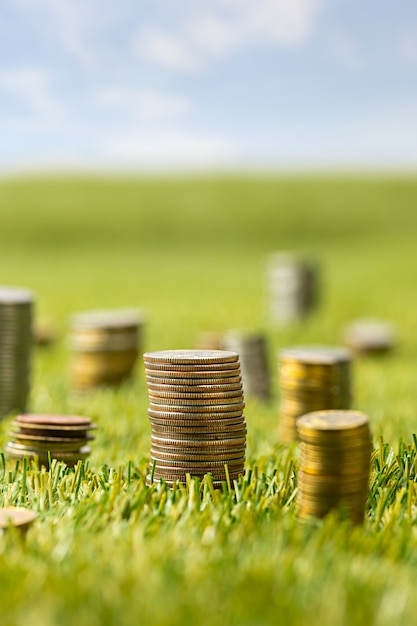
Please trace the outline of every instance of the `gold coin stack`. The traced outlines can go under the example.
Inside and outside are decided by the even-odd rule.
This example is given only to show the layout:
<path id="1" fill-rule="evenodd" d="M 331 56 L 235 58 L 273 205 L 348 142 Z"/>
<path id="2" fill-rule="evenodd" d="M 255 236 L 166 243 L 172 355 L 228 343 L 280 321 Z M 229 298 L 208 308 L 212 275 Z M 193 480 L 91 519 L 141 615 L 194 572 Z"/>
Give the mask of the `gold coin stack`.
<path id="1" fill-rule="evenodd" d="M 0 419 L 13 411 L 22 411 L 26 410 L 30 387 L 30 360 L 32 345 L 32 320 L 34 296 L 29 290 L 14 287 L 0 287 Z"/>
<path id="2" fill-rule="evenodd" d="M 367 497 L 372 445 L 368 418 L 365 414 L 354 411 L 317 411 L 302 417 L 296 422 L 300 441 L 300 465 L 298 477 L 297 509 L 300 516 L 304 518 L 309 516 L 324 517 L 329 511 L 343 507 L 352 523 L 359 523 L 363 521 Z"/>
<path id="3" fill-rule="evenodd" d="M 341 348 L 311 346 L 309 347 L 295 347 L 282 350 L 279 355 L 279 379 L 281 399 L 280 414 L 280 437 L 282 441 L 287 442 L 295 441 L 297 437 L 296 421 L 301 416 L 312 411 L 330 409 L 349 409 L 351 405 L 351 358 L 348 350 Z"/>
<path id="4" fill-rule="evenodd" d="M 396 343 L 396 331 L 393 325 L 379 320 L 371 319 L 361 319 L 350 323 L 345 329 L 344 334 L 344 342 L 355 354 L 382 354 L 388 352 L 394 348 Z"/>
<path id="5" fill-rule="evenodd" d="M 246 442 L 246 423 L 243 415 L 244 401 L 238 354 L 220 350 L 205 351 L 201 350 L 168 350 L 144 353 L 144 359 L 149 399 L 149 417 L 152 430 L 150 474 L 147 478 L 148 485 L 154 480 L 163 480 L 170 486 L 177 480 L 185 482 L 187 473 L 196 478 L 211 473 L 215 487 L 219 487 L 229 474 L 230 479 L 236 479 L 244 470 Z"/>
<path id="6" fill-rule="evenodd" d="M 49 456 L 54 459 L 65 462 L 69 467 L 73 466 L 80 460 L 85 460 L 92 451 L 88 444 L 95 438 L 88 433 L 97 427 L 89 418 L 80 416 L 44 415 L 25 414 L 18 416 L 12 424 L 14 430 L 9 433 L 9 441 L 6 447 L 6 452 L 9 457 L 18 459 L 38 457 L 41 465 L 49 466 Z"/>
<path id="7" fill-rule="evenodd" d="M 251 334 L 240 331 L 228 331 L 223 335 L 222 345 L 224 349 L 238 353 L 241 367 L 242 379 L 245 396 L 259 399 L 261 401 L 268 401 L 271 395 L 266 338 L 260 334 Z"/>
<path id="8" fill-rule="evenodd" d="M 73 316 L 70 343 L 73 353 L 73 359 L 71 373 L 72 387 L 78 391 L 85 391 L 102 385 L 118 385 L 131 376 L 138 354 L 138 350 L 141 343 L 142 320 L 137 310 L 113 310 L 109 309 L 81 313 Z"/>
<path id="9" fill-rule="evenodd" d="M 316 306 L 318 287 L 318 273 L 316 265 L 310 260 L 301 258 L 287 253 L 275 253 L 270 260 L 268 270 L 269 310 L 271 320 L 280 324 L 287 324 L 302 319 Z"/>

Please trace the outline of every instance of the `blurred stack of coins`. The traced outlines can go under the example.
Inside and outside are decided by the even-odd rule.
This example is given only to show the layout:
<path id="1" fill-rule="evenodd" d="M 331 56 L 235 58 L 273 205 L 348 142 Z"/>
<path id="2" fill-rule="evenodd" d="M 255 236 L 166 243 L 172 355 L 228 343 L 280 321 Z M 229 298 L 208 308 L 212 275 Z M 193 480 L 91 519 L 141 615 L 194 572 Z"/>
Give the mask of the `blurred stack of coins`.
<path id="1" fill-rule="evenodd" d="M 48 452 L 51 458 L 63 461 L 69 466 L 73 466 L 80 460 L 86 459 L 91 452 L 89 442 L 95 438 L 88 433 L 97 427 L 89 418 L 80 416 L 23 414 L 18 416 L 12 425 L 13 429 L 9 434 L 9 441 L 6 447 L 6 452 L 10 458 L 31 458 L 38 457 L 41 465 L 48 466 L 49 458 Z"/>
<path id="2" fill-rule="evenodd" d="M 34 297 L 32 293 L 25 289 L 10 287 L 0 287 L 0 419 L 13 411 L 26 411 L 27 402 L 30 388 L 30 359 L 32 344 L 32 321 Z"/>
<path id="3" fill-rule="evenodd" d="M 152 430 L 151 460 L 150 464 L 151 472 L 147 479 L 147 483 L 162 479 L 170 486 L 177 480 L 184 482 L 187 474 L 198 478 L 210 473 L 215 487 L 220 487 L 227 475 L 225 465 L 230 479 L 234 479 L 243 473 L 246 447 L 246 423 L 243 415 L 244 401 L 238 354 L 220 350 L 207 351 L 197 350 L 169 350 L 144 354 L 149 400 L 149 417 Z"/>
<path id="4" fill-rule="evenodd" d="M 29 528 L 37 518 L 37 514 L 32 510 L 22 507 L 16 507 L 8 507 L 0 508 L 0 532 L 4 532 L 11 527 L 19 529 L 22 533 L 26 533 Z"/>
<path id="5" fill-rule="evenodd" d="M 79 313 L 73 317 L 70 341 L 70 345 L 73 351 L 73 357 L 71 375 L 72 387 L 78 391 L 85 391 L 102 385 L 118 385 L 131 376 L 142 340 L 141 334 L 143 325 L 138 311 L 126 309 L 114 310 L 109 309 Z"/>
<path id="6" fill-rule="evenodd" d="M 262 401 L 269 401 L 271 394 L 266 337 L 257 333 L 252 335 L 237 331 L 230 331 L 224 334 L 222 341 L 222 347 L 226 350 L 232 351 L 238 353 L 241 369 L 244 392 L 246 397 L 250 396 L 258 399 Z"/>
<path id="7" fill-rule="evenodd" d="M 318 271 L 316 266 L 313 262 L 285 253 L 276 253 L 271 257 L 268 272 L 269 306 L 269 313 L 272 321 L 281 324 L 291 323 L 305 317 L 314 307 L 317 301 L 318 281 Z"/>
<path id="8" fill-rule="evenodd" d="M 279 379 L 281 399 L 280 414 L 280 437 L 283 442 L 290 442 L 297 439 L 296 420 L 301 416 L 312 411 L 328 409 L 349 409 L 351 405 L 351 359 L 349 351 L 343 348 L 338 348 L 311 346 L 309 347 L 295 347 L 282 350 L 279 355 Z"/>
<path id="9" fill-rule="evenodd" d="M 319 411 L 302 417 L 296 422 L 300 441 L 300 466 L 298 477 L 297 507 L 299 515 L 304 518 L 309 516 L 324 517 L 331 509 L 345 507 L 349 518 L 354 524 L 363 522 L 368 489 L 371 453 L 372 448 L 368 417 L 362 413 L 351 411 Z"/>
<path id="10" fill-rule="evenodd" d="M 360 319 L 351 323 L 345 328 L 344 335 L 344 342 L 351 350 L 357 354 L 380 354 L 385 353 L 393 349 L 396 343 L 396 332 L 393 325 L 379 320 L 369 319 Z"/>

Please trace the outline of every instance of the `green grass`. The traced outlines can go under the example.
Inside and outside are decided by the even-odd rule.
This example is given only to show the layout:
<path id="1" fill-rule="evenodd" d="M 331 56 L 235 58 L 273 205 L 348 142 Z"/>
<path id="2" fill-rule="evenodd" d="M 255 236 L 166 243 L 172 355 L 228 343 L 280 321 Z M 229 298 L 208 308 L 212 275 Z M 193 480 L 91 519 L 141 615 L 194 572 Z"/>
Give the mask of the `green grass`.
<path id="1" fill-rule="evenodd" d="M 56 179 L 3 181 L 0 185 L 0 245 L 1 283 L 23 285 L 37 292 L 37 314 L 53 318 L 60 336 L 56 346 L 35 352 L 31 411 L 86 413 L 100 425 L 89 462 L 71 471 L 57 463 L 49 472 L 0 459 L 0 505 L 26 505 L 40 513 L 25 541 L 12 532 L 0 536 L 0 613 L 2 626 L 28 624 L 34 626 L 124 624 L 218 624 L 320 626 L 417 624 L 415 581 L 417 574 L 417 447 L 412 435 L 417 431 L 417 265 L 415 261 L 417 222 L 417 179 L 288 178 L 226 178 L 129 180 Z M 81 398 L 70 393 L 68 378 L 69 355 L 66 343 L 69 316 L 74 311 L 103 306 L 137 306 L 147 311 L 145 349 L 193 347 L 199 331 L 235 328 L 260 329 L 268 335 L 275 396 L 269 406 L 247 400 L 248 445 L 246 478 L 215 493 L 208 480 L 171 491 L 159 486 L 145 487 L 150 444 L 145 378 L 140 363 L 134 380 L 117 391 L 103 390 Z M 365 526 L 353 529 L 335 513 L 319 523 L 298 521 L 294 505 L 298 464 L 298 448 L 279 444 L 276 350 L 290 344 L 313 342 L 339 344 L 344 323 L 365 314 L 393 321 L 400 329 L 399 350 L 383 359 L 359 359 L 354 368 L 355 406 L 370 415 L 375 445 Z M 269 253 L 283 249 L 300 251 L 316 257 L 322 269 L 322 296 L 319 309 L 306 322 L 282 330 L 269 326 L 266 318 L 265 269 Z M 4 447 L 11 418 L 1 423 L 0 444 Z"/>

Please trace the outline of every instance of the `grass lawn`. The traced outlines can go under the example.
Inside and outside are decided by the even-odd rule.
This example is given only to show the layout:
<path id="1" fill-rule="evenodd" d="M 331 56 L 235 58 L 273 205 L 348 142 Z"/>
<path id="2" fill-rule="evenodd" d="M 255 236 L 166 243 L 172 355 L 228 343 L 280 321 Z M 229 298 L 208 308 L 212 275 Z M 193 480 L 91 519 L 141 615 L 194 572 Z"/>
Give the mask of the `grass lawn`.
<path id="1" fill-rule="evenodd" d="M 51 178 L 1 181 L 0 186 L 0 283 L 32 288 L 37 295 L 36 314 L 53 318 L 60 339 L 54 347 L 35 352 L 31 412 L 85 413 L 100 425 L 90 460 L 72 471 L 59 464 L 47 473 L 0 459 L 0 505 L 25 505 L 40 513 L 25 542 L 12 532 L 0 536 L 0 626 L 64 626 L 213 624 L 312 626 L 417 624 L 417 446 L 413 436 L 417 429 L 417 178 L 276 178 L 259 176 L 245 178 L 123 179 Z M 247 475 L 240 483 L 215 493 L 207 481 L 200 491 L 196 482 L 173 490 L 145 486 L 150 444 L 145 376 L 140 362 L 134 380 L 117 391 L 103 390 L 78 398 L 69 389 L 67 335 L 69 315 L 79 310 L 104 307 L 143 307 L 147 317 L 145 350 L 194 347 L 199 331 L 239 328 L 265 331 L 269 340 L 274 399 L 268 406 L 247 398 L 245 414 L 248 426 Z M 294 514 L 299 448 L 280 444 L 278 434 L 277 349 L 294 344 L 312 343 L 339 344 L 344 323 L 361 316 L 376 316 L 396 323 L 401 339 L 396 353 L 379 359 L 363 358 L 354 364 L 355 407 L 370 415 L 375 447 L 365 526 L 353 528 L 333 514 L 321 522 L 301 523 Z M 316 258 L 323 272 L 320 308 L 305 322 L 283 329 L 270 326 L 266 316 L 265 270 L 269 254 L 278 250 L 300 251 Z M 0 424 L 1 450 L 6 442 L 11 417 Z"/>

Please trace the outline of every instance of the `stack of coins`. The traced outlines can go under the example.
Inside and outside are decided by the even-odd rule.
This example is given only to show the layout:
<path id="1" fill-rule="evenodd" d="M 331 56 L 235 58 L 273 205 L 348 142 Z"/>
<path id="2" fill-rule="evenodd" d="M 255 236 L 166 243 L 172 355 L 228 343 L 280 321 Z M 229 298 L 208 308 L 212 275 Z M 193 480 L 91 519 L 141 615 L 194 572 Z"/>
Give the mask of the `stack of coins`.
<path id="1" fill-rule="evenodd" d="M 5 507 L 0 509 L 0 531 L 3 532 L 11 527 L 17 528 L 20 532 L 26 533 L 31 524 L 36 520 L 37 514 L 32 510 L 22 507 Z"/>
<path id="2" fill-rule="evenodd" d="M 300 442 L 300 466 L 298 477 L 297 507 L 299 515 L 304 518 L 310 516 L 323 517 L 332 509 L 344 507 L 352 523 L 359 523 L 363 521 L 367 496 L 371 454 L 371 437 L 368 417 L 362 413 L 351 411 L 320 411 L 311 413 L 299 419 L 297 425 Z"/>
<path id="3" fill-rule="evenodd" d="M 344 335 L 344 343 L 354 352 L 358 354 L 380 354 L 385 353 L 393 349 L 396 343 L 396 332 L 393 325 L 379 320 L 369 319 L 361 319 L 351 323 L 345 328 Z"/>
<path id="4" fill-rule="evenodd" d="M 10 287 L 0 287 L 0 417 L 4 417 L 13 411 L 25 411 L 30 388 L 30 359 L 32 344 L 32 319 L 34 298 L 32 293 L 25 289 Z"/>
<path id="5" fill-rule="evenodd" d="M 266 338 L 262 335 L 258 334 L 247 334 L 236 331 L 230 331 L 224 334 L 222 344 L 224 349 L 238 353 L 241 369 L 244 392 L 246 397 L 253 397 L 263 401 L 268 401 L 271 395 Z"/>
<path id="6" fill-rule="evenodd" d="M 14 430 L 9 433 L 10 440 L 7 444 L 6 451 L 9 457 L 18 459 L 39 457 L 39 463 L 48 467 L 49 455 L 53 459 L 65 462 L 69 466 L 73 466 L 79 461 L 87 458 L 91 452 L 89 442 L 95 438 L 88 433 L 97 427 L 89 418 L 78 416 L 54 415 L 42 415 L 26 414 L 17 416 L 12 425 Z"/>
<path id="7" fill-rule="evenodd" d="M 305 317 L 314 307 L 317 301 L 318 281 L 318 274 L 316 265 L 309 260 L 303 259 L 284 253 L 276 253 L 270 259 L 268 274 L 269 302 L 270 316 L 272 321 L 281 324 L 291 323 Z"/>
<path id="8" fill-rule="evenodd" d="M 229 479 L 235 479 L 244 471 L 246 440 L 246 423 L 243 415 L 244 401 L 238 355 L 233 352 L 218 350 L 209 351 L 195 350 L 169 350 L 145 353 L 144 357 L 150 406 L 148 412 L 152 430 L 150 473 L 147 479 L 148 484 L 153 480 L 163 480 L 170 486 L 177 480 L 184 482 L 187 474 L 198 478 L 210 473 L 215 487 L 219 487 L 229 474 Z"/>
<path id="9" fill-rule="evenodd" d="M 73 358 L 71 374 L 72 386 L 75 390 L 84 391 L 103 385 L 118 385 L 130 377 L 136 362 L 141 341 L 142 319 L 137 310 L 105 310 L 91 311 L 78 314 L 73 317 L 70 344 L 73 351 Z"/>
<path id="10" fill-rule="evenodd" d="M 280 369 L 280 381 L 281 405 L 280 436 L 283 442 L 290 442 L 297 439 L 296 420 L 301 416 L 312 411 L 328 409 L 349 409 L 351 405 L 351 359 L 349 351 L 343 348 L 338 348 L 312 346 L 290 348 L 282 350 L 279 355 Z"/>

